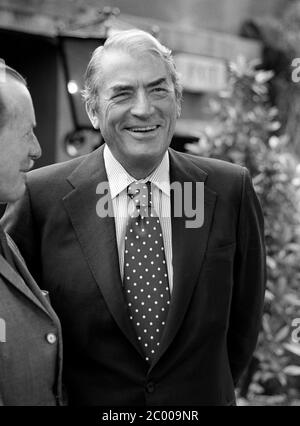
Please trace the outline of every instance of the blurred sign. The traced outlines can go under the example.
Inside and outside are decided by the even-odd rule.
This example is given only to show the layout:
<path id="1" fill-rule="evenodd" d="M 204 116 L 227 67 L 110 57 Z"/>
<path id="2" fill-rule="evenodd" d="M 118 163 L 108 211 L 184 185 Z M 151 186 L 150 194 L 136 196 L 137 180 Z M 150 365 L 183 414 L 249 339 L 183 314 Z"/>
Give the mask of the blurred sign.
<path id="1" fill-rule="evenodd" d="M 192 92 L 214 92 L 222 90 L 227 86 L 227 69 L 226 62 L 221 59 L 211 58 L 205 57 L 182 53 L 174 55 L 177 70 L 181 75 L 181 79 L 184 90 Z"/>

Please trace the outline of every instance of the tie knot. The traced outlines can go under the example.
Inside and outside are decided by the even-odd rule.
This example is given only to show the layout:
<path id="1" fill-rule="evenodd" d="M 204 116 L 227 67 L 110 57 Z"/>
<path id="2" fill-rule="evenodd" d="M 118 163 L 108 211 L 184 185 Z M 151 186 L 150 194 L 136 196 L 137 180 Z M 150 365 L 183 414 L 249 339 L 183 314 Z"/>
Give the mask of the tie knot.
<path id="1" fill-rule="evenodd" d="M 151 184 L 149 181 L 146 183 L 134 182 L 128 186 L 127 193 L 128 191 L 128 196 L 135 202 L 136 206 L 145 206 L 143 207 L 151 206 Z"/>

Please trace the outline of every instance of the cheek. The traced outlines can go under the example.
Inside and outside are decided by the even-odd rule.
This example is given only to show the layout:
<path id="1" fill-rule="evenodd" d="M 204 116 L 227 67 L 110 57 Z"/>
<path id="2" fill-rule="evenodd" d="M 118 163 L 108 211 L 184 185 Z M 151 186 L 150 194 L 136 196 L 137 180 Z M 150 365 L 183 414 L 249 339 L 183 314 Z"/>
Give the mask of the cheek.
<path id="1" fill-rule="evenodd" d="M 101 108 L 101 112 L 99 116 L 101 121 L 101 125 L 105 128 L 105 127 L 111 131 L 111 130 L 115 131 L 120 127 L 125 120 L 128 114 L 128 111 L 130 108 L 127 103 L 121 104 L 116 104 L 112 102 L 103 103 Z"/>
<path id="2" fill-rule="evenodd" d="M 174 98 L 172 97 L 168 97 L 161 105 L 160 109 L 161 109 L 163 115 L 167 118 L 168 118 L 171 123 L 175 122 L 177 120 L 178 116 L 179 109 L 178 108 L 178 104 Z"/>
<path id="3" fill-rule="evenodd" d="M 113 126 L 114 118 L 114 109 L 112 104 L 108 102 L 103 102 L 101 106 L 100 105 L 99 120 L 99 124 L 101 132 L 106 132 Z"/>
<path id="4" fill-rule="evenodd" d="M 105 138 L 106 135 L 110 133 L 109 128 L 109 123 L 105 114 L 102 114 L 100 118 L 99 116 L 99 128 L 102 135 Z"/>

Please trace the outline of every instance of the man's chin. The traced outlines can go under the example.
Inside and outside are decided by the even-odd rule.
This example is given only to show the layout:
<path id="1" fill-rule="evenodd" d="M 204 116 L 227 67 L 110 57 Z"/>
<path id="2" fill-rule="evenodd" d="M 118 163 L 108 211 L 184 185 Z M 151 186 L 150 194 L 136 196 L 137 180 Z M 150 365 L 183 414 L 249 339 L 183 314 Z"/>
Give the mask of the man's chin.
<path id="1" fill-rule="evenodd" d="M 142 142 L 133 144 L 133 146 L 128 147 L 127 159 L 128 158 L 132 158 L 136 157 L 147 158 L 152 159 L 150 158 L 156 159 L 163 156 L 165 153 L 168 147 L 163 144 L 164 143 L 157 141 L 153 141 L 155 142 Z"/>

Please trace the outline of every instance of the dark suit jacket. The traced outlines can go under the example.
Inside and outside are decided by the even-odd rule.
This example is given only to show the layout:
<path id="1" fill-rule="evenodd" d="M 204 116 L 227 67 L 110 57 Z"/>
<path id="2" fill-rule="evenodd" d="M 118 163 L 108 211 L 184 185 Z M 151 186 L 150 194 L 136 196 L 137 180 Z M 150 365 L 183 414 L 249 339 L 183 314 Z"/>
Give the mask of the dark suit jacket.
<path id="1" fill-rule="evenodd" d="M 52 303 L 62 322 L 64 340 L 65 378 L 71 404 L 95 405 L 226 405 L 235 402 L 234 387 L 250 359 L 256 344 L 262 313 L 265 278 L 265 262 L 262 213 L 246 169 L 225 162 L 180 154 L 170 149 L 170 182 L 205 182 L 205 218 L 203 227 L 195 229 L 185 227 L 186 217 L 172 217 L 172 230 L 174 287 L 165 331 L 156 360 L 149 368 L 141 351 L 124 302 L 113 218 L 99 218 L 96 213 L 96 205 L 100 197 L 96 192 L 97 185 L 107 180 L 102 147 L 91 154 L 62 164 L 57 164 L 31 172 L 28 176 L 28 190 L 25 198 L 8 211 L 4 220 L 9 231 L 20 246 L 34 275 L 50 293 Z"/>
<path id="2" fill-rule="evenodd" d="M 56 405 L 62 403 L 61 394 L 62 351 L 60 323 L 50 304 L 45 296 L 41 291 L 28 271 L 20 254 L 12 240 L 8 238 L 8 242 L 12 252 L 15 269 L 0 255 L 0 317 L 1 321 L 0 342 L 0 405 L 21 406 L 27 405 L 34 406 Z M 52 332 L 58 339 L 53 344 L 46 339 Z"/>

